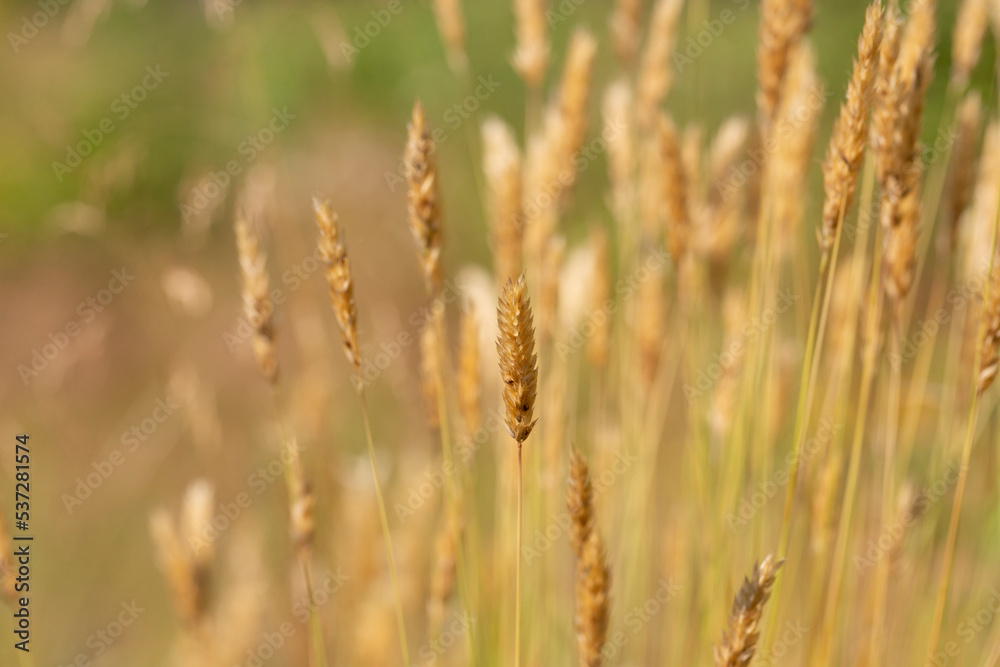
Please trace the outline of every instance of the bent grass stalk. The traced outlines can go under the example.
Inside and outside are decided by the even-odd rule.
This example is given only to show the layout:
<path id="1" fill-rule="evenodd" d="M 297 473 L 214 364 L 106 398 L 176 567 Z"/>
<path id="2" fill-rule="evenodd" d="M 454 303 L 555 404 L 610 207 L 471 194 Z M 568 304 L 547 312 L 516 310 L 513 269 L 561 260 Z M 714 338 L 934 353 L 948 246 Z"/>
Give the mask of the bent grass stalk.
<path id="1" fill-rule="evenodd" d="M 971 394 L 966 432 L 961 457 L 961 464 L 950 518 L 941 577 L 937 595 L 932 623 L 930 647 L 927 655 L 933 656 L 936 651 L 945 614 L 959 523 L 977 422 L 979 402 L 981 392 L 979 384 L 983 354 L 983 340 L 989 316 L 984 307 L 978 328 L 974 369 L 971 381 Z M 994 220 L 992 239 L 990 247 L 990 266 L 984 294 L 984 305 L 989 303 L 994 286 L 993 274 L 996 267 L 996 250 L 1000 212 L 998 207 Z"/>
<path id="2" fill-rule="evenodd" d="M 374 482 L 381 526 L 385 543 L 387 555 L 393 587 L 398 630 L 400 637 L 402 657 L 405 665 L 410 665 L 408 644 L 397 570 L 391 538 L 373 441 L 370 417 L 363 381 L 358 377 L 358 394 L 361 405 L 367 446 Z"/>

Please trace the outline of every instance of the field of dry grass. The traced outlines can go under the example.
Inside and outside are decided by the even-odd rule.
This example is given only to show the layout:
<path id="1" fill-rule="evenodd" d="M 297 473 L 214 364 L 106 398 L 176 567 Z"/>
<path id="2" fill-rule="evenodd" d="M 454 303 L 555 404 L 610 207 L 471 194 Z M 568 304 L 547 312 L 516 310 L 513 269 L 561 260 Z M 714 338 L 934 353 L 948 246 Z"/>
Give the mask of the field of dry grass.
<path id="1" fill-rule="evenodd" d="M 1000 665 L 1000 487 L 1000 419 L 995 378 L 1000 367 L 1000 138 L 994 58 L 1000 7 L 994 0 L 831 2 L 807 0 L 513 0 L 508 3 L 398 0 L 344 4 L 208 0 L 174 5 L 142 0 L 40 0 L 0 10 L 9 49 L 0 64 L 8 105 L 0 113 L 0 274 L 7 374 L 0 378 L 0 574 L 0 665 L 40 666 L 487 665 Z M 30 472 L 19 466 L 18 434 L 29 435 Z M 30 653 L 16 649 L 16 625 L 30 628 Z M 31 479 L 30 502 L 15 494 L 17 482 Z M 30 562 L 18 558 L 30 533 Z"/>

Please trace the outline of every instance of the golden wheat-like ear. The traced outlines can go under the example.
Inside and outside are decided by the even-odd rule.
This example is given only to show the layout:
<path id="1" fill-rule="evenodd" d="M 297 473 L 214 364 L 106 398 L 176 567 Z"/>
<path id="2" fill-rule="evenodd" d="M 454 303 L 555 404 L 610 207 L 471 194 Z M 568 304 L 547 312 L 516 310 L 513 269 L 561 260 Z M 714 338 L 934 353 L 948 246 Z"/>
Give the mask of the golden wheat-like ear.
<path id="1" fill-rule="evenodd" d="M 532 312 L 524 273 L 516 281 L 508 280 L 499 299 L 498 312 L 498 332 L 497 347 L 501 378 L 503 382 L 503 397 L 505 409 L 505 421 L 509 433 L 520 446 L 531 432 L 535 424 L 533 416 L 537 385 L 537 358 L 534 352 L 534 329 Z"/>
<path id="2" fill-rule="evenodd" d="M 716 667 L 745 667 L 750 664 L 756 650 L 763 608 L 770 596 L 777 572 L 784 562 L 775 560 L 773 555 L 768 555 L 754 569 L 750 577 L 746 579 L 735 597 L 728 632 L 724 634 L 722 644 L 715 649 Z"/>
<path id="3" fill-rule="evenodd" d="M 274 316 L 274 306 L 270 297 L 266 257 L 260 249 L 259 240 L 244 212 L 238 211 L 235 224 L 238 255 L 242 279 L 244 310 L 246 317 L 254 328 L 253 349 L 258 366 L 265 379 L 271 384 L 276 384 L 278 376 L 278 366 L 275 339 Z"/>
<path id="4" fill-rule="evenodd" d="M 351 266 L 346 247 L 343 231 L 329 201 L 314 198 L 313 203 L 316 221 L 320 234 L 317 242 L 320 256 L 325 264 L 324 272 L 329 286 L 330 300 L 342 335 L 345 354 L 357 373 L 361 370 L 361 358 L 358 340 L 357 320 Z"/>
<path id="5" fill-rule="evenodd" d="M 436 164 L 433 157 L 434 145 L 422 103 L 418 100 L 414 106 L 411 121 L 408 126 L 408 138 L 404 153 L 404 164 L 408 187 L 407 198 L 410 230 L 417 248 L 422 271 L 428 293 L 436 292 L 442 281 L 441 253 L 442 237 L 440 203 Z"/>
<path id="6" fill-rule="evenodd" d="M 865 24 L 858 42 L 858 54 L 847 90 L 846 101 L 842 106 L 831 138 L 823 168 L 825 195 L 820 240 L 825 253 L 832 248 L 837 230 L 851 207 L 865 153 L 869 113 L 872 107 L 877 69 L 877 61 L 880 51 L 884 21 L 884 10 L 879 0 L 867 9 Z"/>

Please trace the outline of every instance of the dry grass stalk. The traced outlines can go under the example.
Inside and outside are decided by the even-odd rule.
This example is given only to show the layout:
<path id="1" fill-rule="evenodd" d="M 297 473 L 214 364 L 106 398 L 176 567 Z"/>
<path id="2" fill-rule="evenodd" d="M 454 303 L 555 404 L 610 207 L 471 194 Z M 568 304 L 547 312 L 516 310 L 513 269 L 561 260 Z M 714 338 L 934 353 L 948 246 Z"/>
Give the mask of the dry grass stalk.
<path id="1" fill-rule="evenodd" d="M 463 310 L 460 321 L 460 339 L 457 382 L 459 403 L 467 434 L 474 434 L 482 425 L 482 383 L 480 343 L 480 331 L 475 312 L 470 305 Z"/>
<path id="2" fill-rule="evenodd" d="M 954 85 L 961 88 L 967 85 L 971 72 L 979 62 L 983 40 L 989 21 L 989 0 L 963 0 L 958 10 L 952 43 L 952 60 L 951 79 Z"/>
<path id="3" fill-rule="evenodd" d="M 521 270 L 523 224 L 522 201 L 522 158 L 512 130 L 500 119 L 492 117 L 483 122 L 482 131 L 484 150 L 484 172 L 488 183 L 494 252 L 496 271 L 500 284 L 520 274 Z"/>
<path id="4" fill-rule="evenodd" d="M 823 167 L 824 183 L 826 195 L 820 238 L 824 252 L 830 252 L 839 225 L 852 204 L 860 170 L 864 159 L 869 113 L 872 106 L 877 59 L 881 45 L 884 9 L 878 0 L 867 9 L 865 23 L 858 45 L 858 55 L 847 91 L 846 102 L 841 108 Z"/>
<path id="5" fill-rule="evenodd" d="M 605 369 L 608 363 L 611 349 L 610 323 L 611 315 L 609 305 L 610 301 L 611 281 L 608 236 L 604 228 L 596 225 L 590 233 L 590 243 L 593 260 L 593 268 L 590 292 L 590 303 L 591 313 L 604 315 L 594 318 L 594 327 L 587 344 L 587 357 L 596 369 Z"/>
<path id="6" fill-rule="evenodd" d="M 455 589 L 456 577 L 456 555 L 461 528 L 460 513 L 455 505 L 451 505 L 445 510 L 446 516 L 435 543 L 435 563 L 430 586 L 430 594 L 428 602 L 428 616 L 431 637 L 437 635 L 443 624 L 449 602 Z"/>
<path id="7" fill-rule="evenodd" d="M 617 56 L 626 69 L 631 70 L 635 63 L 641 39 L 641 28 L 643 4 L 642 0 L 616 0 L 613 12 L 609 20 L 609 26 L 612 37 L 612 45 Z"/>
<path id="8" fill-rule="evenodd" d="M 245 214 L 239 211 L 235 224 L 237 247 L 243 286 L 243 298 L 245 315 L 254 328 L 253 349 L 258 366 L 265 379 L 273 385 L 277 382 L 278 372 L 273 316 L 274 308 L 269 292 L 269 281 L 265 256 L 260 249 L 259 240 Z"/>
<path id="9" fill-rule="evenodd" d="M 757 99 L 762 128 L 766 137 L 773 122 L 780 103 L 783 86 L 791 55 L 811 25 L 813 9 L 811 0 L 763 0 L 761 5 L 758 50 L 758 79 L 759 87 Z"/>
<path id="10" fill-rule="evenodd" d="M 426 124 L 425 110 L 418 100 L 414 106 L 411 121 L 408 125 L 408 139 L 404 154 L 404 163 L 408 187 L 407 195 L 410 230 L 416 244 L 426 287 L 429 293 L 434 293 L 440 287 L 442 279 L 441 254 L 442 238 L 440 204 L 437 179 L 437 170 L 433 159 L 434 145 L 430 131 Z"/>
<path id="11" fill-rule="evenodd" d="M 421 359 L 420 376 L 421 392 L 423 397 L 428 424 L 434 431 L 441 427 L 439 407 L 440 394 L 441 388 L 437 383 L 442 371 L 441 346 L 438 336 L 439 329 L 442 325 L 443 308 L 432 308 L 430 316 L 420 334 L 420 343 Z"/>
<path id="12" fill-rule="evenodd" d="M 548 23 L 546 17 L 546 0 L 514 0 L 514 11 L 516 20 L 517 40 L 516 48 L 512 58 L 514 68 L 524 80 L 530 88 L 539 89 L 544 81 L 550 58 L 550 47 L 548 35 Z"/>
<path id="13" fill-rule="evenodd" d="M 684 0 L 657 0 L 653 10 L 645 46 L 642 56 L 637 82 L 636 108 L 638 120 L 643 127 L 650 128 L 654 127 L 661 104 L 666 97 L 672 84 L 674 72 L 671 60 L 677 38 L 678 25 Z"/>
<path id="14" fill-rule="evenodd" d="M 536 423 L 533 416 L 537 387 L 537 358 L 534 352 L 534 332 L 532 312 L 524 273 L 516 281 L 508 280 L 499 299 L 498 308 L 498 333 L 497 346 L 505 409 L 505 422 L 509 433 L 519 446 L 525 441 Z"/>
<path id="15" fill-rule="evenodd" d="M 321 257 L 325 265 L 325 275 L 328 283 L 331 303 L 342 334 L 344 351 L 356 372 L 360 372 L 361 360 L 358 337 L 356 309 L 350 261 L 347 252 L 342 227 L 329 202 L 314 197 L 313 201 L 316 220 L 320 233 L 318 244 Z"/>
<path id="16" fill-rule="evenodd" d="M 465 69 L 467 64 L 466 49 L 466 29 L 461 0 L 434 0 L 434 10 L 439 30 L 448 53 L 449 64 L 456 73 Z"/>
<path id="17" fill-rule="evenodd" d="M 715 648 L 715 660 L 717 667 L 744 667 L 750 664 L 754 655 L 759 634 L 759 626 L 764 606 L 770 596 L 777 572 L 785 561 L 775 561 L 773 555 L 767 555 L 760 564 L 755 566 L 750 578 L 745 580 L 735 598 L 730 620 L 729 631 L 724 633 L 722 645 Z"/>
<path id="18" fill-rule="evenodd" d="M 661 115 L 659 136 L 663 160 L 663 189 L 665 205 L 668 213 L 667 226 L 668 246 L 674 261 L 679 263 L 688 250 L 688 240 L 691 229 L 691 219 L 688 198 L 688 178 L 683 163 L 680 143 L 676 127 L 671 117 L 665 113 Z"/>
<path id="19" fill-rule="evenodd" d="M 637 323 L 637 330 L 640 368 L 643 380 L 647 386 L 653 384 L 659 366 L 664 337 L 665 306 L 662 271 L 659 267 L 650 271 L 648 278 L 639 285 Z"/>
<path id="20" fill-rule="evenodd" d="M 580 667 L 598 667 L 602 662 L 602 651 L 606 639 L 610 609 L 610 573 L 606 560 L 602 538 L 596 529 L 593 505 L 593 495 L 589 472 L 586 462 L 575 447 L 571 447 L 569 489 L 567 504 L 571 520 L 570 540 L 576 559 L 576 623 Z"/>
<path id="21" fill-rule="evenodd" d="M 948 237 L 948 249 L 954 248 L 958 238 L 958 223 L 971 200 L 975 182 L 982 115 L 982 102 L 978 92 L 972 92 L 964 98 L 957 111 L 956 118 L 956 133 L 949 169 L 945 209 Z"/>

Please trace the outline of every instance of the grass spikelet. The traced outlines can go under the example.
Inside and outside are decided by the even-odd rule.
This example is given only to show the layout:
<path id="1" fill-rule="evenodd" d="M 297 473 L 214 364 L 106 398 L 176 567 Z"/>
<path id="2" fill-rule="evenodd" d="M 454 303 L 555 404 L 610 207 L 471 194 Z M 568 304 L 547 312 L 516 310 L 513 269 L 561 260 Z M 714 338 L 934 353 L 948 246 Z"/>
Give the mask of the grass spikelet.
<path id="1" fill-rule="evenodd" d="M 194 626 L 203 618 L 208 606 L 209 572 L 214 554 L 211 548 L 202 546 L 208 541 L 201 533 L 204 518 L 210 517 L 214 508 L 212 486 L 200 479 L 189 486 L 185 495 L 179 522 L 175 521 L 170 512 L 164 509 L 155 510 L 150 519 L 150 529 L 156 551 L 157 561 L 168 582 L 178 616 L 186 626 Z"/>
<path id="2" fill-rule="evenodd" d="M 238 255 L 242 278 L 244 310 L 246 318 L 254 325 L 253 349 L 258 366 L 265 380 L 273 386 L 278 380 L 278 365 L 276 351 L 274 321 L 274 307 L 270 297 L 266 258 L 260 249 L 259 241 L 244 213 L 238 212 L 235 225 Z"/>
<path id="3" fill-rule="evenodd" d="M 823 166 L 824 184 L 826 194 L 820 238 L 824 252 L 830 252 L 839 225 L 852 204 L 860 170 L 864 157 L 869 114 L 872 104 L 876 71 L 876 63 L 881 43 L 884 12 L 881 3 L 877 1 L 868 7 L 864 28 L 858 43 L 858 55 L 847 91 L 847 97 L 838 117 Z"/>
<path id="4" fill-rule="evenodd" d="M 421 101 L 417 101 L 414 106 L 411 121 L 408 125 L 408 139 L 404 153 L 404 164 L 408 188 L 407 196 L 410 230 L 417 248 L 427 291 L 434 294 L 442 282 L 440 204 L 437 179 L 437 171 L 433 157 L 434 145 Z"/>
<path id="5" fill-rule="evenodd" d="M 730 620 L 729 631 L 724 634 L 722 645 L 715 648 L 715 661 L 717 667 L 744 667 L 750 664 L 754 655 L 759 634 L 759 626 L 764 606 L 770 596 L 777 572 L 784 561 L 775 561 L 772 555 L 768 555 L 760 564 L 755 566 L 751 576 L 745 580 L 735 598 Z"/>
<path id="6" fill-rule="evenodd" d="M 465 21 L 462 9 L 461 0 L 434 0 L 434 11 L 440 33 L 444 44 L 447 50 L 449 63 L 454 72 L 464 71 L 467 65 L 466 48 L 466 34 Z"/>
<path id="7" fill-rule="evenodd" d="M 780 103 L 784 82 L 792 52 L 810 27 L 813 10 L 811 0 L 763 0 L 761 4 L 758 49 L 758 82 L 759 86 L 757 99 L 762 128 L 767 133 L 774 119 Z"/>
<path id="8" fill-rule="evenodd" d="M 522 207 L 522 159 L 512 130 L 500 118 L 490 117 L 483 123 L 482 130 L 484 150 L 484 171 L 489 188 L 489 195 L 495 269 L 500 284 L 520 274 L 521 268 L 523 224 Z"/>
<path id="9" fill-rule="evenodd" d="M 952 156 L 949 168 L 945 209 L 948 237 L 948 249 L 954 248 L 958 238 L 958 224 L 964 212 L 969 205 L 974 187 L 978 157 L 977 153 L 982 121 L 982 102 L 978 92 L 972 92 L 964 98 L 957 111 L 956 120 L 956 135 L 952 150 Z"/>
<path id="10" fill-rule="evenodd" d="M 983 40 L 989 20 L 989 11 L 988 0 L 963 0 L 959 8 L 952 41 L 952 59 L 951 80 L 953 85 L 962 89 L 967 84 L 971 73 L 978 63 L 980 57 Z"/>
<path id="11" fill-rule="evenodd" d="M 558 146 L 559 156 L 560 182 L 564 190 L 571 188 L 576 177 L 575 157 L 581 146 L 587 129 L 588 108 L 597 43 L 593 35 L 587 29 L 577 28 L 574 32 L 571 39 L 559 95 L 559 139 Z M 562 179 L 562 172 L 567 176 Z"/>
<path id="12" fill-rule="evenodd" d="M 314 197 L 313 203 L 315 215 L 320 234 L 318 241 L 320 255 L 325 265 L 325 274 L 329 287 L 330 300 L 342 335 L 344 352 L 356 372 L 360 372 L 361 360 L 358 338 L 356 309 L 350 261 L 347 252 L 343 232 L 338 219 L 329 202 Z"/>
<path id="13" fill-rule="evenodd" d="M 602 650 L 606 639 L 610 608 L 610 573 L 606 560 L 602 538 L 596 529 L 593 507 L 593 495 L 588 466 L 576 447 L 571 447 L 569 485 L 567 504 L 571 520 L 570 543 L 576 557 L 576 624 L 580 667 L 598 667 L 602 662 Z"/>
<path id="14" fill-rule="evenodd" d="M 687 251 L 691 222 L 688 199 L 688 179 L 682 159 L 681 148 L 676 126 L 673 121 L 666 113 L 661 116 L 659 136 L 663 160 L 663 189 L 665 204 L 668 213 L 667 234 L 669 249 L 675 262 L 679 262 Z"/>
<path id="15" fill-rule="evenodd" d="M 683 4 L 683 0 L 657 0 L 653 10 L 645 46 L 642 56 L 637 81 L 636 107 L 638 120 L 643 127 L 650 128 L 654 126 L 660 106 L 671 88 L 674 73 L 671 59 L 677 39 L 678 25 Z"/>
<path id="16" fill-rule="evenodd" d="M 608 152 L 608 173 L 611 189 L 612 207 L 617 223 L 622 226 L 630 225 L 634 206 L 635 188 L 635 168 L 636 152 L 632 134 L 632 108 L 633 96 L 628 79 L 620 79 L 610 85 L 605 92 L 602 103 L 602 114 L 604 123 L 604 134 L 607 138 Z"/>
<path id="17" fill-rule="evenodd" d="M 1000 268 L 995 260 L 989 276 L 990 286 L 982 311 L 982 317 L 984 321 L 982 332 L 982 354 L 977 387 L 980 394 L 986 391 L 994 382 L 1000 368 Z"/>
<path id="18" fill-rule="evenodd" d="M 524 273 L 516 281 L 508 280 L 499 299 L 498 312 L 498 334 L 497 345 L 505 411 L 505 421 L 508 432 L 520 447 L 534 428 L 533 413 L 537 387 L 537 358 L 534 352 L 534 332 L 532 312 Z"/>
<path id="19" fill-rule="evenodd" d="M 609 20 L 609 26 L 612 37 L 612 45 L 616 55 L 626 69 L 631 70 L 635 63 L 641 38 L 642 0 L 616 0 L 612 15 Z"/>
<path id="20" fill-rule="evenodd" d="M 870 140 L 875 151 L 878 182 L 883 185 L 886 181 L 886 174 L 890 166 L 894 129 L 898 123 L 899 109 L 895 103 L 894 74 L 900 51 L 904 23 L 897 4 L 890 3 L 886 15 L 875 87 L 875 99 Z"/>
<path id="21" fill-rule="evenodd" d="M 593 268 L 590 292 L 590 305 L 592 313 L 599 313 L 607 311 L 610 297 L 611 283 L 608 235 L 603 227 L 595 226 L 590 233 L 590 243 L 593 260 Z M 599 370 L 607 367 L 611 348 L 610 317 L 595 318 L 593 330 L 588 340 L 587 349 L 588 360 Z"/>
<path id="22" fill-rule="evenodd" d="M 512 58 L 514 68 L 530 88 L 539 89 L 544 81 L 550 58 L 550 47 L 548 35 L 548 23 L 546 19 L 546 0 L 514 0 L 514 11 L 516 22 L 516 33 L 517 37 L 516 48 Z"/>

